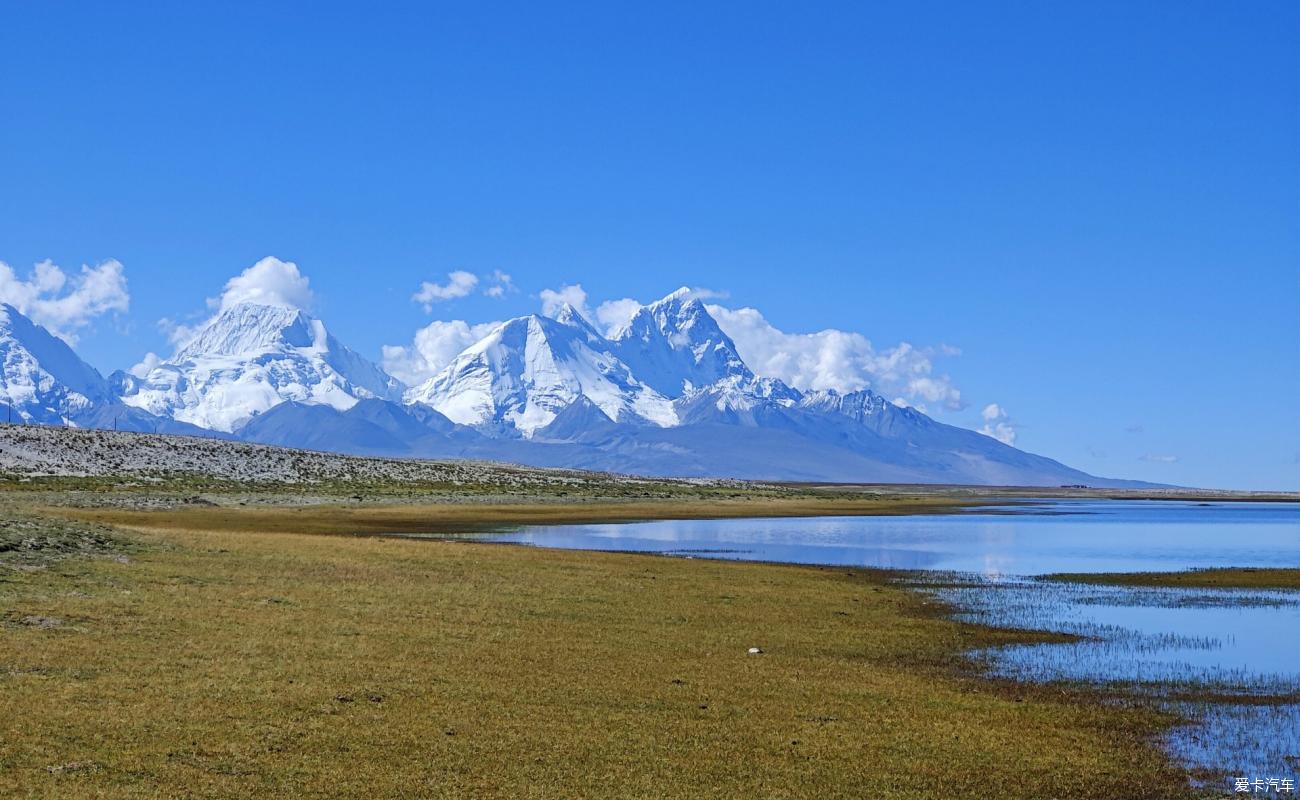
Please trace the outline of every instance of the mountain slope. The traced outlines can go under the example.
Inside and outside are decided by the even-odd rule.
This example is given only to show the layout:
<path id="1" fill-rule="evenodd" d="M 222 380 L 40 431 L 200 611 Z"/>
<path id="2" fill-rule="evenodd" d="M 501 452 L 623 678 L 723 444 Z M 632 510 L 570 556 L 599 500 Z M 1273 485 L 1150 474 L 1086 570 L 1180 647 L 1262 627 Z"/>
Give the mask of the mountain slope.
<path id="1" fill-rule="evenodd" d="M 287 401 L 252 419 L 237 432 L 239 438 L 248 442 L 322 451 L 345 452 L 349 454 L 431 458 L 467 455 L 473 445 L 483 440 L 476 431 L 456 425 L 434 410 L 418 405 L 405 406 L 386 400 L 365 399 L 343 411 L 324 404 L 312 404 Z"/>
<path id="2" fill-rule="evenodd" d="M 153 367 L 142 377 L 115 372 L 113 379 L 126 404 L 163 416 L 225 433 L 235 431 L 254 417 L 286 401 L 317 403 L 346 410 L 362 398 L 399 399 L 403 388 L 399 382 L 334 338 L 320 321 L 299 310 L 286 307 L 244 303 L 223 310 L 172 358 Z"/>

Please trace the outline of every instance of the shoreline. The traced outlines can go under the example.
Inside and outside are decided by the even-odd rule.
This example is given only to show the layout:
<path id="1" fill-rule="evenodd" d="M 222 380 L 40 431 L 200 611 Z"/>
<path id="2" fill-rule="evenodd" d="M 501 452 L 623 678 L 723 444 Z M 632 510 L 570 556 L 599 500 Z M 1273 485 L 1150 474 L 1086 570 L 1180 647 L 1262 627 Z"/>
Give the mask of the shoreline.
<path id="1" fill-rule="evenodd" d="M 548 502 L 537 496 L 482 499 L 414 496 L 397 502 L 376 498 L 343 502 L 337 497 L 298 498 L 307 502 L 295 503 L 293 497 L 276 495 L 277 502 L 247 505 L 243 494 L 212 493 L 178 500 L 168 494 L 158 507 L 86 503 L 94 492 L 58 505 L 38 502 L 28 507 L 41 513 L 83 521 L 142 528 L 179 526 L 195 530 L 252 530 L 339 535 L 397 533 L 456 533 L 479 532 L 525 525 L 614 524 L 662 520 L 684 520 L 897 516 L 1023 513 L 1014 508 L 1048 501 L 1257 503 L 1300 502 L 1300 497 L 1282 499 L 1274 495 L 1255 497 L 1183 494 L 1156 497 L 1043 493 L 957 492 L 949 488 L 931 493 L 912 492 L 884 495 L 818 496 L 814 494 L 787 496 L 646 499 L 630 497 L 600 497 L 576 501 L 568 499 Z M 22 500 L 20 493 L 11 492 L 0 496 Z M 50 492 L 32 493 L 33 500 Z"/>

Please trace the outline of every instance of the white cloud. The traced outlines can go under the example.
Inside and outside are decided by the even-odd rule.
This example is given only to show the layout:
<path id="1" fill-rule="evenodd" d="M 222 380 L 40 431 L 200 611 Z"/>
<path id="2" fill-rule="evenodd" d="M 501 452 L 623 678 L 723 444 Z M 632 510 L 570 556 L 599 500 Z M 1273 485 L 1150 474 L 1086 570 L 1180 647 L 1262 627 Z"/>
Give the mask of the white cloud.
<path id="1" fill-rule="evenodd" d="M 296 264 L 267 256 L 227 282 L 217 305 L 223 310 L 243 302 L 290 307 L 307 310 L 314 304 L 314 296 L 307 277 L 301 274 Z"/>
<path id="2" fill-rule="evenodd" d="M 438 320 L 418 330 L 411 345 L 403 346 L 386 345 L 382 349 L 382 363 L 385 370 L 408 385 L 418 385 L 431 377 L 449 363 L 463 350 L 483 337 L 501 323 L 495 322 L 473 325 L 461 320 L 444 321 Z"/>
<path id="3" fill-rule="evenodd" d="M 501 298 L 506 294 L 518 291 L 510 275 L 499 270 L 495 270 L 489 279 L 492 283 L 483 290 L 483 294 L 489 297 L 496 298 Z"/>
<path id="4" fill-rule="evenodd" d="M 128 372 L 138 378 L 144 378 L 163 360 L 155 353 L 151 351 L 146 353 L 140 362 L 130 368 Z"/>
<path id="5" fill-rule="evenodd" d="M 951 410 L 963 408 L 960 392 L 946 375 L 935 375 L 933 358 L 946 352 L 917 348 L 906 342 L 885 350 L 876 350 L 870 341 L 861 334 L 833 329 L 803 334 L 787 333 L 776 328 L 755 308 L 730 309 L 717 305 L 707 305 L 708 309 L 728 336 L 733 339 L 741 356 L 758 375 L 780 379 L 801 390 L 832 389 L 843 392 L 869 388 L 907 404 L 935 403 Z"/>
<path id="6" fill-rule="evenodd" d="M 677 292 L 684 292 L 686 297 L 702 301 L 713 299 L 726 299 L 730 297 L 730 293 L 725 290 L 716 290 L 705 287 L 689 287 L 683 286 Z"/>
<path id="7" fill-rule="evenodd" d="M 129 307 L 129 294 L 122 263 L 110 258 L 94 267 L 85 264 L 77 274 L 69 275 L 49 260 L 36 264 L 26 280 L 20 279 L 10 265 L 0 262 L 0 301 L 10 304 L 70 343 L 76 343 L 77 332 L 106 312 L 126 312 Z"/>
<path id="8" fill-rule="evenodd" d="M 188 324 L 179 322 L 167 317 L 158 320 L 156 324 L 159 331 L 165 335 L 173 348 L 180 349 L 192 339 L 202 328 L 204 323 L 194 324 Z"/>
<path id="9" fill-rule="evenodd" d="M 593 315 L 587 304 L 588 295 L 580 284 L 563 284 L 558 290 L 544 289 L 539 294 L 543 304 L 542 313 L 546 316 L 554 316 L 565 303 L 569 304 L 582 316 L 588 320 L 593 319 Z"/>
<path id="10" fill-rule="evenodd" d="M 595 310 L 595 316 L 600 325 L 603 332 L 607 335 L 611 334 L 617 329 L 628 322 L 643 305 L 639 302 L 630 298 L 621 299 L 602 302 Z"/>
<path id="11" fill-rule="evenodd" d="M 1014 445 L 1017 433 L 1007 413 L 997 403 L 990 403 L 980 412 L 985 425 L 979 431 L 1008 445 Z"/>
<path id="12" fill-rule="evenodd" d="M 479 282 L 479 278 L 472 273 L 461 270 L 448 272 L 446 283 L 441 285 L 426 281 L 422 282 L 418 291 L 413 295 L 412 300 L 421 303 L 426 312 L 431 312 L 433 303 L 461 298 L 470 295 Z"/>
<path id="13" fill-rule="evenodd" d="M 1177 455 L 1161 454 L 1156 454 L 1146 453 L 1139 457 L 1139 460 L 1157 463 L 1176 463 L 1180 460 Z"/>

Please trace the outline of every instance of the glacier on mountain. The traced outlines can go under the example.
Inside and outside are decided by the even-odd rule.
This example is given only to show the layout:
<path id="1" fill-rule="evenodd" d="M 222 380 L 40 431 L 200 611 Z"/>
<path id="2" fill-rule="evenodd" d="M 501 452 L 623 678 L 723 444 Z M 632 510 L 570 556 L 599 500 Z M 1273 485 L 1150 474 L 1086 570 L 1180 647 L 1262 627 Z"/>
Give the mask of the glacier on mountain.
<path id="1" fill-rule="evenodd" d="M 677 422 L 670 400 L 636 379 L 627 365 L 615 356 L 606 340 L 570 306 L 565 305 L 554 319 L 532 314 L 503 323 L 465 351 L 431 379 L 407 393 L 406 400 L 432 407 L 454 422 L 489 432 L 529 436 L 551 423 L 559 412 L 582 397 L 614 422 L 671 426 Z"/>
<path id="2" fill-rule="evenodd" d="M 296 308 L 241 302 L 221 311 L 172 357 L 152 366 L 141 376 L 118 372 L 111 377 L 124 403 L 160 415 L 216 431 L 232 433 L 258 415 L 286 401 L 321 404 L 344 411 L 363 398 L 400 399 L 404 386 L 330 335 L 322 322 Z"/>

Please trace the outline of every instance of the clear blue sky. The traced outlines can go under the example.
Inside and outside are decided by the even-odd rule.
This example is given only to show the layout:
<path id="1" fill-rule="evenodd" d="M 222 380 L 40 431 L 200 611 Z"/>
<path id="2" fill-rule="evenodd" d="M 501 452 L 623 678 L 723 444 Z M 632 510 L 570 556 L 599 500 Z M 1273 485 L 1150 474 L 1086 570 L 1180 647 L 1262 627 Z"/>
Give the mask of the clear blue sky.
<path id="1" fill-rule="evenodd" d="M 1293 1 L 1180 2 L 792 4 L 453 4 L 5 3 L 0 23 L 0 259 L 22 274 L 47 257 L 68 269 L 114 257 L 126 265 L 131 311 L 99 319 L 77 348 L 105 372 L 169 348 L 155 320 L 198 312 L 228 278 L 267 254 L 296 262 L 311 279 L 319 312 L 339 337 L 373 359 L 433 319 L 409 299 L 421 280 L 442 280 L 451 269 L 510 272 L 521 291 L 498 301 L 477 295 L 435 307 L 433 316 L 483 321 L 535 310 L 540 289 L 578 281 L 596 301 L 630 296 L 650 300 L 684 283 L 729 291 L 728 306 L 753 306 L 786 332 L 834 327 L 862 333 L 882 348 L 902 341 L 962 348 L 940 362 L 969 405 L 939 418 L 977 428 L 986 402 L 1009 411 L 1023 447 L 1097 473 L 1197 485 L 1300 489 L 1300 4 Z"/>

